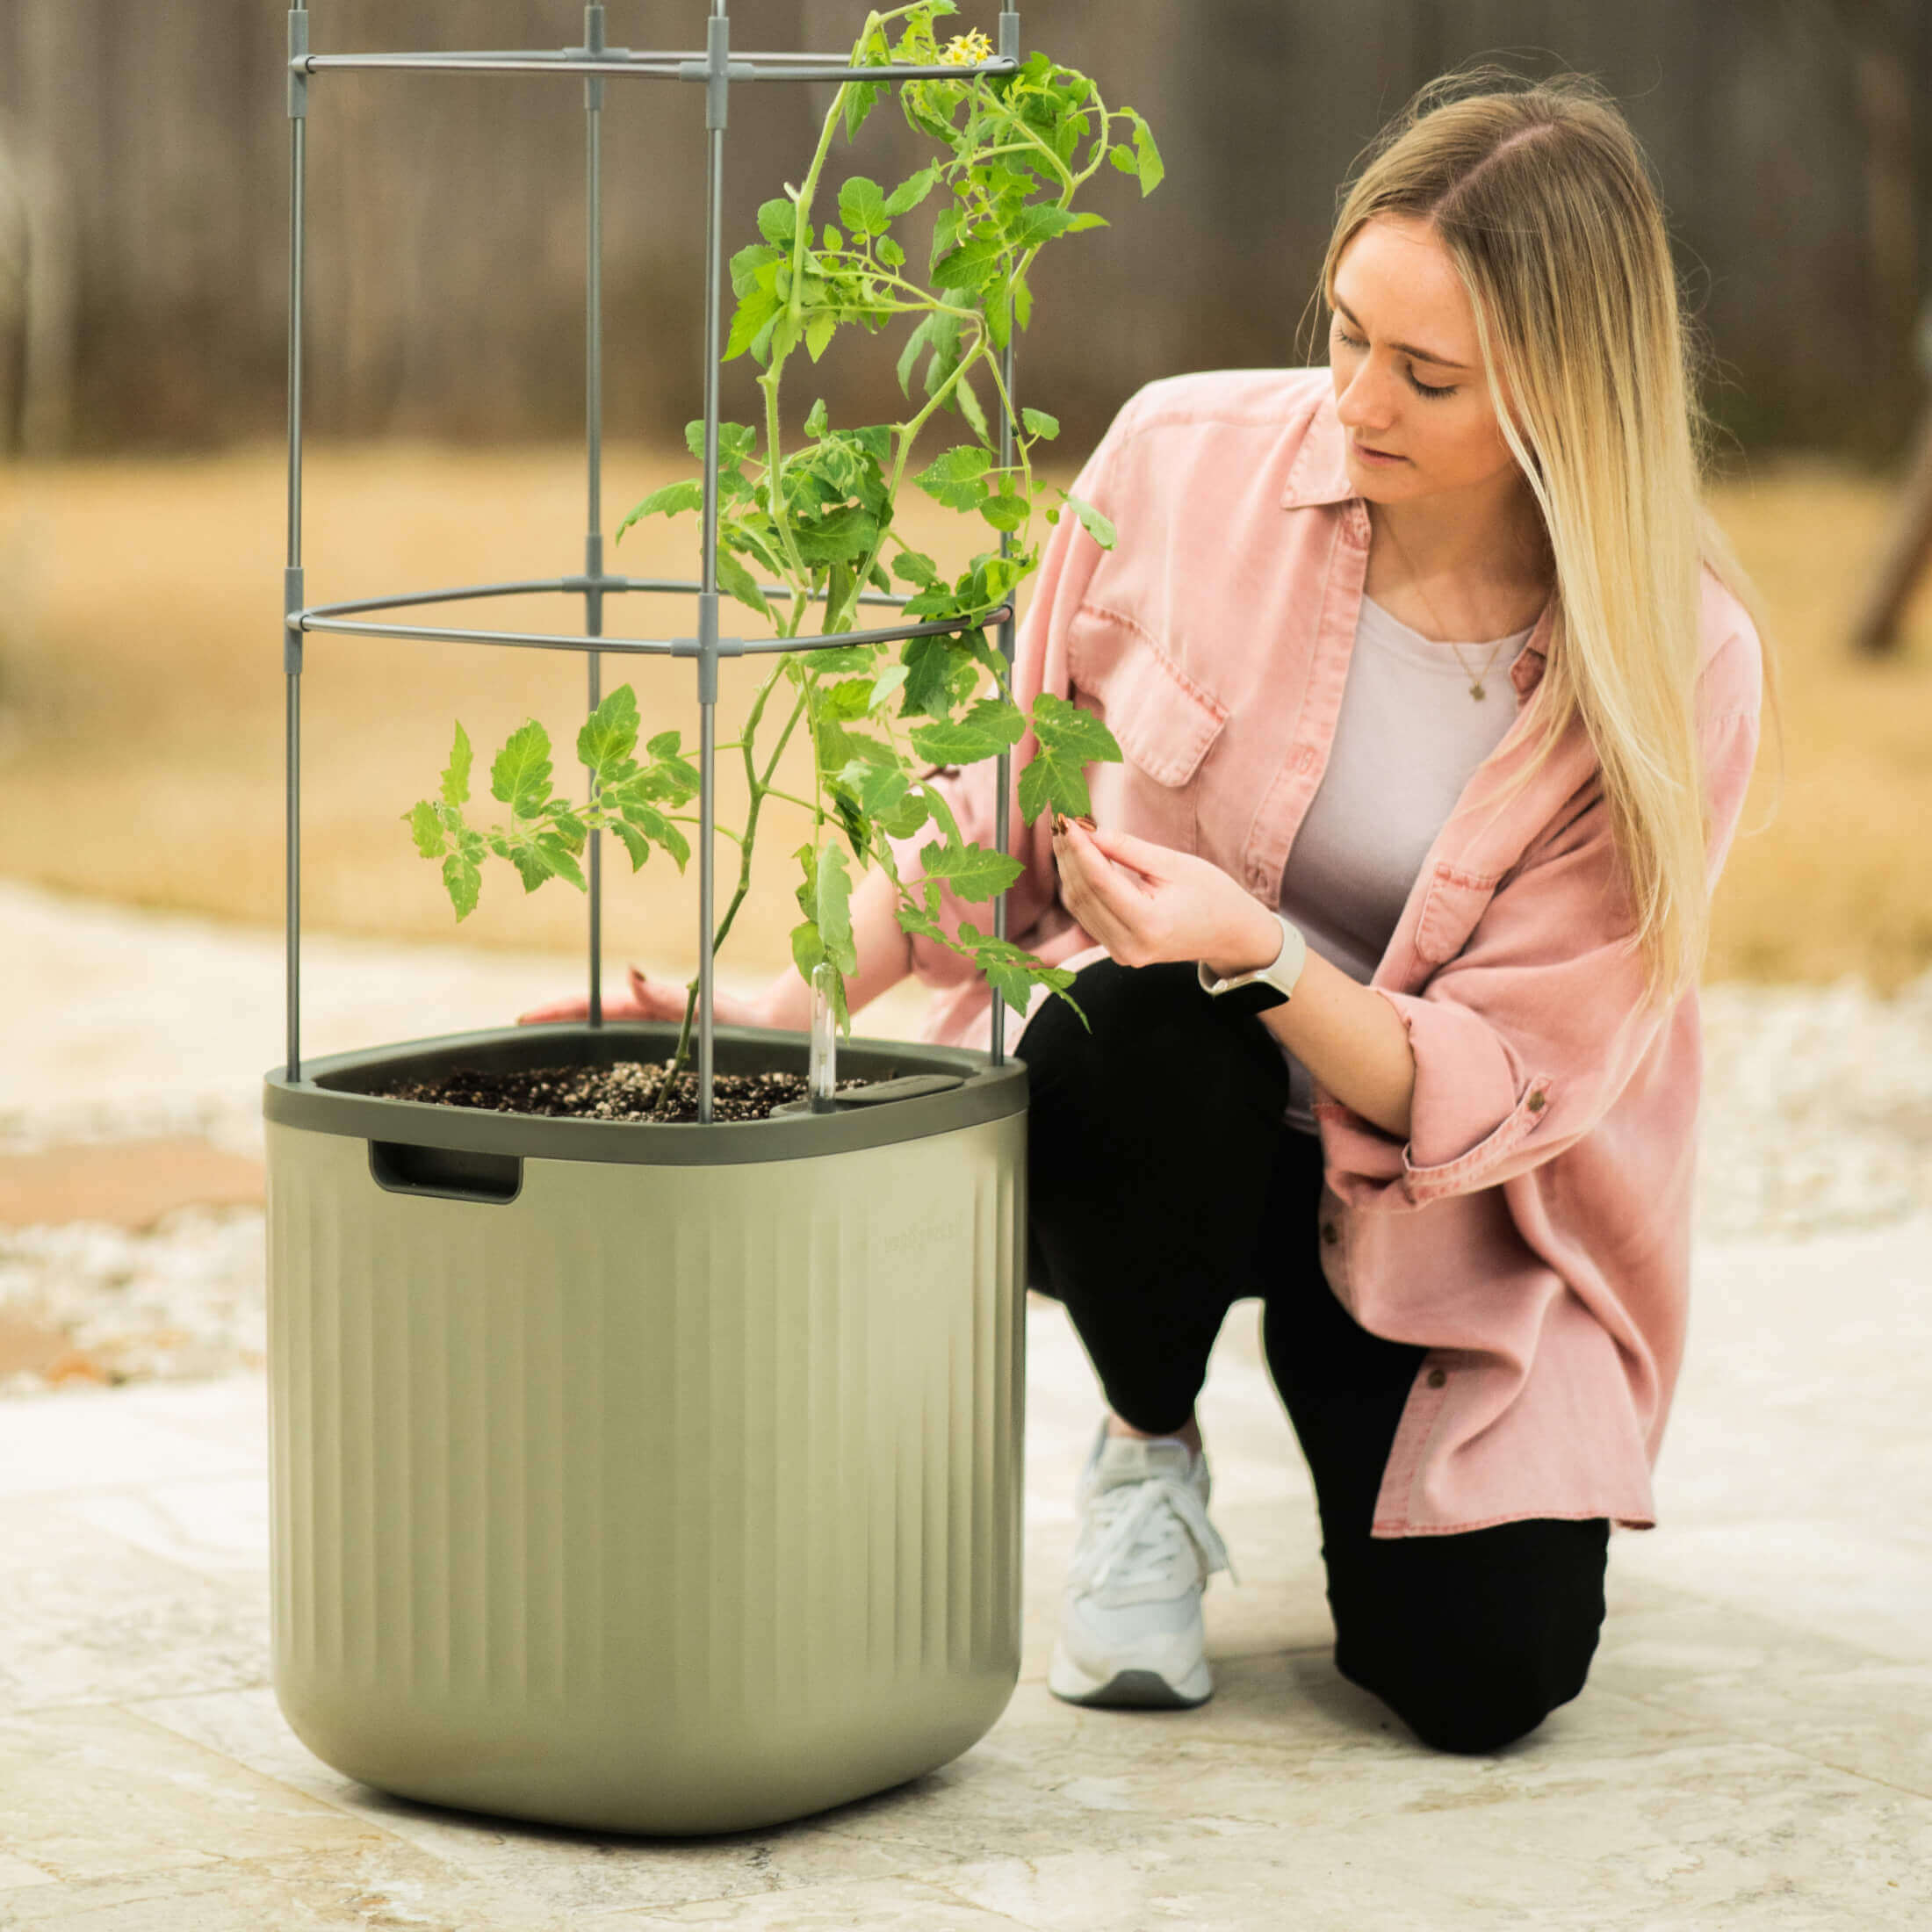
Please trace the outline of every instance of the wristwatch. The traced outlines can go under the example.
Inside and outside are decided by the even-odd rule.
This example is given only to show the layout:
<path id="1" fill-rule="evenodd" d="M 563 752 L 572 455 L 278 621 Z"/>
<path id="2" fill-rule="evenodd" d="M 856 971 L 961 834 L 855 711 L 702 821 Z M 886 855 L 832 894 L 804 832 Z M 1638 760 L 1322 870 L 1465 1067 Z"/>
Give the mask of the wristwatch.
<path id="1" fill-rule="evenodd" d="M 1210 978 L 1204 962 L 1197 962 L 1197 974 L 1203 991 L 1215 997 L 1222 1009 L 1241 1014 L 1257 1014 L 1289 999 L 1305 963 L 1307 950 L 1305 938 L 1297 926 L 1278 912 L 1274 914 L 1284 931 L 1281 947 L 1274 961 L 1267 966 L 1227 978 Z"/>

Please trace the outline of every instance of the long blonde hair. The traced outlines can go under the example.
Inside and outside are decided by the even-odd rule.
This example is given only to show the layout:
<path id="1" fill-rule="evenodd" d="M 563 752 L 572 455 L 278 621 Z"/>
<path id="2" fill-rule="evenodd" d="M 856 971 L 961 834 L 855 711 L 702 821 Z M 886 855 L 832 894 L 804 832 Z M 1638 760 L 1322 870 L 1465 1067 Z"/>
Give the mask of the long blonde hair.
<path id="1" fill-rule="evenodd" d="M 1546 674 L 1533 700 L 1543 721 L 1537 755 L 1504 797 L 1528 783 L 1580 715 L 1595 753 L 1647 977 L 1645 999 L 1669 1005 L 1697 981 L 1709 945 L 1708 803 L 1693 700 L 1700 656 L 1700 567 L 1706 563 L 1749 613 L 1763 645 L 1763 687 L 1782 729 L 1777 667 L 1764 602 L 1705 502 L 1715 432 L 1699 394 L 1709 351 L 1681 303 L 1662 207 L 1641 150 L 1616 105 L 1590 78 L 1568 73 L 1530 83 L 1502 68 L 1478 65 L 1431 82 L 1371 145 L 1360 172 L 1344 187 L 1316 292 L 1331 308 L 1337 258 L 1362 225 L 1379 215 L 1422 218 L 1445 248 L 1469 293 L 1496 421 L 1538 503 L 1556 577 L 1556 612 Z M 1523 432 L 1511 424 L 1504 388 L 1515 397 Z"/>

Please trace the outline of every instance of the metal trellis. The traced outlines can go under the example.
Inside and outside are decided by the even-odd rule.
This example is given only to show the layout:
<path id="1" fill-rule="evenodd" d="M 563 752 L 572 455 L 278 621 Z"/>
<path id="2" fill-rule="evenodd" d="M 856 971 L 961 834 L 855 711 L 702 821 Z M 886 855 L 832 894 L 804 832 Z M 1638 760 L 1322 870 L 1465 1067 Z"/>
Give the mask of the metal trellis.
<path id="1" fill-rule="evenodd" d="M 1019 12 L 1000 12 L 998 54 L 976 63 L 853 67 L 844 57 L 786 52 L 731 54 L 725 0 L 713 0 L 703 52 L 641 52 L 607 45 L 604 4 L 585 6 L 584 45 L 551 52 L 313 54 L 309 43 L 310 9 L 297 5 L 288 14 L 288 111 L 291 121 L 287 557 L 285 578 L 284 664 L 286 687 L 286 1078 L 299 1080 L 299 796 L 300 696 L 306 635 L 315 631 L 584 652 L 590 707 L 600 703 L 602 654 L 664 655 L 697 660 L 700 710 L 699 1123 L 713 1119 L 713 887 L 715 712 L 720 657 L 811 650 L 959 631 L 955 620 L 789 638 L 719 637 L 717 568 L 723 148 L 732 82 L 959 79 L 1018 70 Z M 331 70 L 581 76 L 586 104 L 586 415 L 587 522 L 581 575 L 459 587 L 310 605 L 306 601 L 301 541 L 302 319 L 304 293 L 306 141 L 311 76 Z M 602 519 L 602 117 L 605 82 L 631 76 L 705 83 L 707 133 L 703 535 L 701 581 L 611 575 L 603 566 Z M 581 595 L 585 620 L 581 634 L 398 624 L 357 616 L 422 604 L 539 592 Z M 629 591 L 696 595 L 697 635 L 657 639 L 603 635 L 605 597 Z M 601 833 L 591 833 L 588 852 L 588 1021 L 601 1027 Z M 1000 462 L 1013 458 L 1013 342 L 1010 334 L 1003 352 Z M 1008 848 L 1010 749 L 997 758 L 996 846 Z M 1015 610 L 1010 599 L 981 622 L 996 624 L 1010 681 Z M 1003 1064 L 1005 1001 L 991 1001 L 991 1063 Z M 994 936 L 1006 937 L 1006 894 L 994 897 Z M 862 590 L 861 603 L 905 605 L 909 597 Z M 1000 555 L 1010 555 L 1011 533 L 1000 532 Z M 762 584 L 768 596 L 790 587 Z"/>

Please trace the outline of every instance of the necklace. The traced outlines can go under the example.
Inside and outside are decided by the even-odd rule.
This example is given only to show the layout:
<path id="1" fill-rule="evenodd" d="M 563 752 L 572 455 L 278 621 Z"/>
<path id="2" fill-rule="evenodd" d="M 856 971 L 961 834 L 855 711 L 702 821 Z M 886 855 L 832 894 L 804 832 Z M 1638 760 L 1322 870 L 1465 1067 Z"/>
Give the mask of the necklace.
<path id="1" fill-rule="evenodd" d="M 1403 565 L 1410 572 L 1411 582 L 1440 631 L 1447 631 L 1431 602 L 1422 590 L 1419 577 L 1406 552 L 1390 527 L 1385 523 L 1383 527 Z M 1481 674 L 1472 674 L 1471 694 L 1474 699 L 1482 702 L 1486 696 L 1483 681 L 1493 666 L 1503 643 L 1510 641 L 1506 638 L 1498 640 Z M 1468 664 L 1462 657 L 1460 646 L 1452 638 L 1448 640 L 1465 672 L 1468 672 Z"/>

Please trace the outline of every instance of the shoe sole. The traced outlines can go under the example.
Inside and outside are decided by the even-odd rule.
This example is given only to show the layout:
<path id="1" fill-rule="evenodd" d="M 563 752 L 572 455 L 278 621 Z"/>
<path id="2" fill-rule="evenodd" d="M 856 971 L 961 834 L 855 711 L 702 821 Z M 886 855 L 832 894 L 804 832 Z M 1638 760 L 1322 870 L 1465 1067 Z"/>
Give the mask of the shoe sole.
<path id="1" fill-rule="evenodd" d="M 1143 1709 L 1195 1708 L 1206 1703 L 1213 1694 L 1212 1682 L 1205 1662 L 1178 1688 L 1155 1671 L 1143 1669 L 1123 1669 L 1107 1681 L 1092 1677 L 1063 1656 L 1054 1658 L 1047 1683 L 1050 1693 L 1063 1702 L 1088 1707 Z"/>

